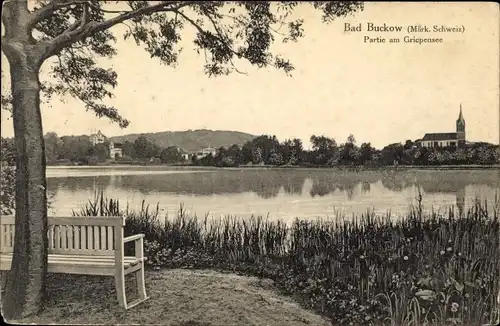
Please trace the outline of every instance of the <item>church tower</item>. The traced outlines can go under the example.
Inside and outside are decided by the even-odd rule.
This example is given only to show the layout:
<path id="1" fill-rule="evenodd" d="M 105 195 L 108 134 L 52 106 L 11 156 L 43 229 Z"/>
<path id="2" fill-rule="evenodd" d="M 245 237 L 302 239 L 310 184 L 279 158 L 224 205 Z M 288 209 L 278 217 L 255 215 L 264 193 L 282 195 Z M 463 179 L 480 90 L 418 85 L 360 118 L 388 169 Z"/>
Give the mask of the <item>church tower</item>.
<path id="1" fill-rule="evenodd" d="M 462 109 L 462 105 L 460 103 L 460 110 L 458 118 L 456 122 L 456 129 L 458 141 L 458 144 L 461 148 L 461 146 L 465 145 L 466 138 L 466 134 L 465 130 L 466 126 L 465 120 L 463 117 Z"/>

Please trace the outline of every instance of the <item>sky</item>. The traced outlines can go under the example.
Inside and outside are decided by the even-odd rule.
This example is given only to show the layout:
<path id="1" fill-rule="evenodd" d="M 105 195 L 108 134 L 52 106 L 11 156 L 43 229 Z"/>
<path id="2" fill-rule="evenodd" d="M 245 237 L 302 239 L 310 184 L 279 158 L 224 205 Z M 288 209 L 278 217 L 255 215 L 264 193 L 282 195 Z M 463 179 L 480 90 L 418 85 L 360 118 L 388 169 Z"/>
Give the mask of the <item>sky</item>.
<path id="1" fill-rule="evenodd" d="M 363 12 L 326 24 L 321 22 L 320 13 L 303 4 L 296 10 L 296 15 L 304 18 L 305 37 L 294 43 L 276 43 L 272 50 L 290 59 L 296 68 L 291 77 L 273 68 L 258 69 L 237 61 L 238 68 L 248 73 L 212 78 L 203 75 L 204 58 L 193 50 L 192 38 L 193 32 L 186 29 L 178 68 L 162 65 L 132 41 L 123 41 L 121 36 L 127 27 L 119 25 L 112 30 L 117 36 L 118 55 L 103 63 L 103 67 L 113 67 L 119 75 L 113 99 L 109 100 L 131 123 L 125 130 L 86 111 L 83 104 L 72 98 L 55 98 L 42 106 L 44 133 L 53 131 L 61 136 L 88 134 L 99 128 L 107 137 L 135 133 L 203 129 L 240 131 L 258 135 L 263 134 L 276 135 L 278 139 L 301 138 L 306 146 L 312 134 L 329 136 L 342 143 L 352 133 L 358 143 L 369 142 L 378 149 L 390 143 L 421 138 L 427 132 L 453 132 L 461 104 L 466 122 L 467 139 L 471 141 L 485 141 L 498 144 L 500 132 L 499 77 L 499 9 L 496 3 L 366 3 Z M 364 29 L 369 21 L 377 25 L 426 25 L 464 26 L 464 33 L 437 33 L 409 34 L 420 37 L 443 37 L 443 44 L 409 44 L 402 41 L 407 32 L 344 32 L 345 22 L 354 25 L 361 23 Z M 12 122 L 7 112 L 2 111 L 2 137 L 13 136 Z M 364 43 L 364 36 L 386 37 L 386 44 Z M 401 43 L 387 43 L 390 37 L 400 37 Z"/>

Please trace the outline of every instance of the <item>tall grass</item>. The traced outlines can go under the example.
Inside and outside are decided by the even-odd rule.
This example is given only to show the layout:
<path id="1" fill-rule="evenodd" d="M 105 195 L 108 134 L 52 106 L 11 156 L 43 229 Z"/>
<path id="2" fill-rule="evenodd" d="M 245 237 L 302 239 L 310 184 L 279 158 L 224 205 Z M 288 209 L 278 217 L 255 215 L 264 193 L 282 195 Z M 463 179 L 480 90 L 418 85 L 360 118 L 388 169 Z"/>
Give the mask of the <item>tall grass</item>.
<path id="1" fill-rule="evenodd" d="M 160 220 L 158 206 L 153 210 L 143 202 L 139 211 L 121 210 L 117 200 L 105 199 L 102 194 L 87 204 L 77 215 L 127 215 L 126 233 L 146 233 L 146 251 L 153 267 L 172 266 L 211 267 L 243 270 L 249 273 L 273 278 L 286 291 L 299 295 L 303 304 L 319 310 L 337 323 L 410 325 L 431 324 L 477 324 L 498 322 L 500 286 L 500 226 L 497 201 L 491 211 L 486 202 L 477 201 L 463 216 L 457 216 L 451 209 L 446 216 L 436 213 L 424 214 L 420 203 L 401 219 L 392 219 L 389 215 L 380 217 L 370 212 L 352 219 L 321 220 L 307 221 L 297 219 L 291 225 L 261 217 L 246 219 L 227 217 L 214 220 L 187 215 L 182 206 L 176 216 Z"/>

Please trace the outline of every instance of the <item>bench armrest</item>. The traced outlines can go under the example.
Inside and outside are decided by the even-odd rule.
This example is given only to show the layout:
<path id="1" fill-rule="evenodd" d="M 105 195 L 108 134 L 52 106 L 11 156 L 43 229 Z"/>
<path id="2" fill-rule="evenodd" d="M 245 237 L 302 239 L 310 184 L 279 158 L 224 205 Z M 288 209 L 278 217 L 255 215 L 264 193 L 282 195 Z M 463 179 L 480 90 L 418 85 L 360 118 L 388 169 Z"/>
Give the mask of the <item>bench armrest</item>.
<path id="1" fill-rule="evenodd" d="M 143 234 L 138 234 L 130 236 L 123 238 L 124 244 L 128 242 L 134 241 L 135 247 L 135 257 L 144 262 L 146 259 L 144 256 L 144 239 L 145 235 Z"/>
<path id="2" fill-rule="evenodd" d="M 137 234 L 135 235 L 129 236 L 124 238 L 124 243 L 136 240 L 138 240 L 145 237 L 145 235 L 143 234 Z"/>

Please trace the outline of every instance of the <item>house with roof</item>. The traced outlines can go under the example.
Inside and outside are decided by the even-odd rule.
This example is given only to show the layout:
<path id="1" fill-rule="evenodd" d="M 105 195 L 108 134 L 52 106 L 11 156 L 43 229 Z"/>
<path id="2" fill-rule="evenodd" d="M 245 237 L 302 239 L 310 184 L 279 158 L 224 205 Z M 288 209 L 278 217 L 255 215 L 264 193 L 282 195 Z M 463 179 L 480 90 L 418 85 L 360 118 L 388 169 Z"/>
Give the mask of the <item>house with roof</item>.
<path id="1" fill-rule="evenodd" d="M 416 140 L 417 146 L 422 147 L 430 148 L 441 147 L 464 147 L 466 143 L 466 134 L 465 129 L 466 125 L 465 120 L 463 116 L 462 109 L 462 105 L 460 105 L 460 109 L 458 118 L 456 121 L 456 132 L 434 133 L 426 133 L 422 139 Z"/>
<path id="2" fill-rule="evenodd" d="M 93 146 L 94 146 L 97 144 L 101 144 L 105 142 L 106 140 L 106 135 L 105 137 L 99 129 L 97 133 L 90 134 L 89 139 Z"/>

